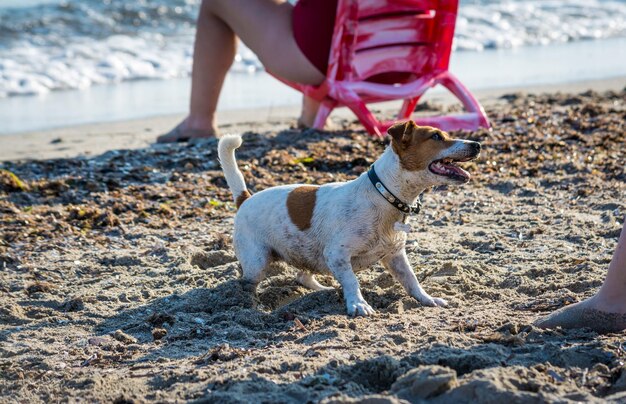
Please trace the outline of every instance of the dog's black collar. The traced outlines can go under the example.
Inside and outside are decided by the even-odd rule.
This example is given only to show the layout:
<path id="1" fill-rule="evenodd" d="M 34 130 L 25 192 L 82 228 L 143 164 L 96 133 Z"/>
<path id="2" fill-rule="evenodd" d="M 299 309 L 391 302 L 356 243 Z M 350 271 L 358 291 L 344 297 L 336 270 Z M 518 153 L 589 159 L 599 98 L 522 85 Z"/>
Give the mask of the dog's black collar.
<path id="1" fill-rule="evenodd" d="M 420 200 L 418 199 L 415 205 L 411 206 L 405 203 L 395 196 L 382 182 L 375 172 L 374 165 L 372 165 L 368 171 L 368 176 L 377 191 L 392 205 L 397 209 L 406 214 L 418 214 L 421 210 L 422 205 Z"/>

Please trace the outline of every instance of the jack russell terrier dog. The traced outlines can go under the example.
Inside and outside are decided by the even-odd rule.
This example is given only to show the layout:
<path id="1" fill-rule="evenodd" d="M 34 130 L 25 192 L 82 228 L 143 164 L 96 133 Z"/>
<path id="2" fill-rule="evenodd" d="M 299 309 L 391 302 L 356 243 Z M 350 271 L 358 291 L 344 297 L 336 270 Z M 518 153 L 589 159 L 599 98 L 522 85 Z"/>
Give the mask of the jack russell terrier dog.
<path id="1" fill-rule="evenodd" d="M 235 151 L 242 143 L 241 136 L 225 136 L 219 140 L 218 153 L 226 180 L 232 192 L 238 211 L 235 217 L 233 242 L 236 255 L 241 264 L 243 279 L 257 286 L 272 261 L 281 260 L 299 269 L 297 280 L 305 286 L 315 290 L 333 289 L 321 285 L 314 278 L 313 273 L 331 273 L 341 285 L 348 315 L 368 316 L 375 312 L 362 296 L 355 273 L 380 262 L 404 288 L 407 293 L 426 306 L 447 306 L 445 299 L 432 297 L 420 286 L 405 252 L 407 215 L 419 210 L 418 196 L 429 187 L 445 184 L 461 184 L 469 181 L 471 175 L 454 163 L 474 160 L 481 150 L 480 143 L 450 138 L 448 134 L 432 127 L 419 127 L 412 120 L 389 127 L 391 143 L 368 172 L 349 182 L 332 183 L 320 186 L 296 184 L 273 187 L 251 196 L 235 160 Z"/>

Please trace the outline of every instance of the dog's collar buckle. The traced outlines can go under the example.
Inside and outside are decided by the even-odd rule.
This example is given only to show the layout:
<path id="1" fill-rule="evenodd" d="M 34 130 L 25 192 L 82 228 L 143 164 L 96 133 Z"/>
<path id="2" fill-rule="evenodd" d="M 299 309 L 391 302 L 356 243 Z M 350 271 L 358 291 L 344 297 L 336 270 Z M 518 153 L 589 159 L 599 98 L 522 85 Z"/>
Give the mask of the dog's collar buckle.
<path id="1" fill-rule="evenodd" d="M 368 171 L 368 176 L 370 180 L 378 192 L 392 205 L 397 209 L 406 215 L 413 214 L 418 214 L 421 210 L 422 206 L 419 197 L 415 205 L 412 206 L 403 202 L 392 193 L 382 182 L 376 173 L 373 164 Z"/>

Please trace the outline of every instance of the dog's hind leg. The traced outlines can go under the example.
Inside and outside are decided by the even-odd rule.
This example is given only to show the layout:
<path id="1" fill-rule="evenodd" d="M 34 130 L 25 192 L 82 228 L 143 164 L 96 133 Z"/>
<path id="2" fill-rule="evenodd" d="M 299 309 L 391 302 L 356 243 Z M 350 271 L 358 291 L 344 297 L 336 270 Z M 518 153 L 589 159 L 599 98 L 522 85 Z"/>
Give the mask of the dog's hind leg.
<path id="1" fill-rule="evenodd" d="M 315 278 L 314 275 L 304 271 L 301 271 L 297 273 L 296 279 L 299 283 L 308 288 L 317 291 L 330 290 L 334 290 L 334 288 L 321 285 Z"/>
<path id="2" fill-rule="evenodd" d="M 247 240 L 241 240 L 239 241 L 235 241 L 235 247 L 236 253 L 242 268 L 242 279 L 250 284 L 253 290 L 256 290 L 256 286 L 264 279 L 266 271 L 272 260 L 271 251 L 266 247 L 253 241 Z"/>

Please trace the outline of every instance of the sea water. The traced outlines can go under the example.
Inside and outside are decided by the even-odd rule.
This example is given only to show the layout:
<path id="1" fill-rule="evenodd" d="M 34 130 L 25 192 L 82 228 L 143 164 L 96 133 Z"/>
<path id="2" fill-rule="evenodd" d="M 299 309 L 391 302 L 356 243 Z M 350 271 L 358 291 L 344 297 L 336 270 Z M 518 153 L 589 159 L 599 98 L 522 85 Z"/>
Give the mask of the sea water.
<path id="1" fill-rule="evenodd" d="M 0 0 L 0 133 L 103 120 L 124 119 L 166 113 L 177 113 L 186 110 L 195 23 L 200 0 Z M 626 1 L 586 0 L 523 0 L 519 1 L 461 0 L 451 69 L 472 88 L 601 78 L 625 74 Z M 226 109 L 297 103 L 298 95 L 267 76 L 255 54 L 241 44 L 231 70 L 218 108 Z M 60 102 L 76 104 L 78 108 L 72 112 L 54 105 Z M 31 120 L 24 116 L 24 109 L 38 115 Z M 118 106 L 97 109 L 105 103 L 117 102 Z M 129 94 L 138 101 L 134 108 L 127 100 Z"/>

